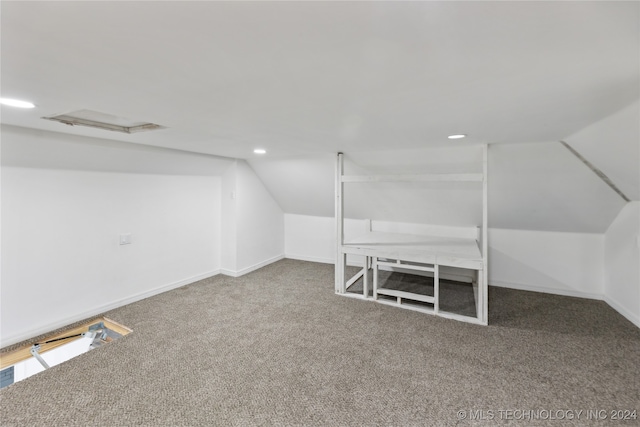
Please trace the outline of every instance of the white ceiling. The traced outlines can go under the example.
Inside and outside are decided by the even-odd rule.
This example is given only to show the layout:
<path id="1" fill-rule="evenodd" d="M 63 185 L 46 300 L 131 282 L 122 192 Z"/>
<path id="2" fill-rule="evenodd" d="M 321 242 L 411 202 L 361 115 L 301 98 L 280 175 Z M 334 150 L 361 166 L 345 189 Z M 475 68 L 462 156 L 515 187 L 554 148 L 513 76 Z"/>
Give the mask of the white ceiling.
<path id="1" fill-rule="evenodd" d="M 2 107 L 2 123 L 232 157 L 251 158 L 254 147 L 266 148 L 270 158 L 345 151 L 412 149 L 450 144 L 446 138 L 449 133 L 468 133 L 470 138 L 453 144 L 542 142 L 557 141 L 638 100 L 640 52 L 640 2 L 228 2 L 1 2 L 1 96 L 31 100 L 38 105 L 33 111 Z M 68 126 L 40 119 L 44 116 L 86 109 L 166 126 L 165 130 L 129 135 Z"/>

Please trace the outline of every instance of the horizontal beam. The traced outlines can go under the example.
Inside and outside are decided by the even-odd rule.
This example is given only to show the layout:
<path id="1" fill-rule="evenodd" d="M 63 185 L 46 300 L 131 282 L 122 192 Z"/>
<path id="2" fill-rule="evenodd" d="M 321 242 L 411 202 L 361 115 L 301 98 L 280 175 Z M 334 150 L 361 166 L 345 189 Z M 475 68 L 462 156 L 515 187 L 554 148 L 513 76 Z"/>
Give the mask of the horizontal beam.
<path id="1" fill-rule="evenodd" d="M 401 269 L 405 269 L 421 271 L 430 272 L 435 272 L 434 267 L 430 267 L 414 265 L 410 264 L 404 264 L 397 262 L 393 263 L 389 262 L 378 261 L 378 266 L 386 266 Z"/>
<path id="2" fill-rule="evenodd" d="M 410 292 L 396 290 L 384 288 L 377 288 L 377 294 L 402 298 L 402 299 L 406 299 L 428 303 L 434 303 L 435 299 L 433 296 L 412 293 Z"/>
<path id="3" fill-rule="evenodd" d="M 482 173 L 468 173 L 464 174 L 409 174 L 387 175 L 344 175 L 340 178 L 343 183 L 368 182 L 483 182 L 484 178 Z"/>

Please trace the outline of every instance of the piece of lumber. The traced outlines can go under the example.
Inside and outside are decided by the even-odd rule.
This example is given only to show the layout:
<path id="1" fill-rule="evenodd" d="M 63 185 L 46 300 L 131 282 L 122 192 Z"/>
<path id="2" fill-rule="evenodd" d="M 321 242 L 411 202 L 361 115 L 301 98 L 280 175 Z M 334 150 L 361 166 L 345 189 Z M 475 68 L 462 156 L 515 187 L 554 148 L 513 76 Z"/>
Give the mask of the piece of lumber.
<path id="1" fill-rule="evenodd" d="M 483 174 L 475 173 L 464 173 L 450 174 L 407 174 L 385 175 L 341 175 L 341 182 L 346 183 L 369 182 L 482 182 L 484 178 Z"/>
<path id="2" fill-rule="evenodd" d="M 385 288 L 377 288 L 377 294 L 390 296 L 397 297 L 404 299 L 406 299 L 428 303 L 434 303 L 435 300 L 433 296 L 412 293 L 410 292 L 396 290 Z"/>
<path id="3" fill-rule="evenodd" d="M 43 354 L 56 348 L 78 339 L 82 337 L 76 337 L 65 340 L 51 342 L 45 344 L 44 342 L 72 335 L 80 334 L 88 331 L 89 327 L 97 323 L 103 322 L 105 327 L 123 336 L 131 332 L 131 329 L 106 317 L 102 317 L 83 324 L 74 328 L 69 329 L 57 334 L 49 336 L 41 340 L 39 354 Z M 28 344 L 15 350 L 0 354 L 0 370 L 32 357 L 30 350 L 33 344 Z"/>

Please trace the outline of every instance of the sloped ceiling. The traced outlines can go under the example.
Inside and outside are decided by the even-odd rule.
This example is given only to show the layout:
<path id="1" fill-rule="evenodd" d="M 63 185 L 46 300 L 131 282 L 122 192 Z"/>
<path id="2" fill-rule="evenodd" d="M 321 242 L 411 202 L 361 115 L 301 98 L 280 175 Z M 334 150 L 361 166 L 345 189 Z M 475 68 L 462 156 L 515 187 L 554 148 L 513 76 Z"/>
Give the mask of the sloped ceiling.
<path id="1" fill-rule="evenodd" d="M 503 144 L 491 145 L 489 151 L 489 226 L 493 228 L 588 233 L 603 233 L 626 203 L 586 166 L 558 142 L 543 143 Z M 345 215 L 350 218 L 371 218 L 379 220 L 461 226 L 481 225 L 482 199 L 481 187 L 474 183 L 415 183 L 376 183 L 372 184 L 345 184 Z M 270 190 L 285 212 L 303 215 L 334 216 L 335 155 L 322 155 L 278 160 L 251 160 L 251 164 Z M 345 172 L 367 174 L 408 172 L 478 172 L 477 165 L 481 158 L 478 148 L 469 147 L 454 149 L 422 149 L 409 152 L 390 151 L 371 153 L 345 153 Z"/>
<path id="2" fill-rule="evenodd" d="M 590 162 L 595 165 L 631 200 L 640 200 L 640 102 L 636 101 L 632 104 L 613 114 L 563 139 L 568 143 Z"/>
<path id="3" fill-rule="evenodd" d="M 272 157 L 324 152 L 422 148 L 447 144 L 447 134 L 465 132 L 470 138 L 457 144 L 543 142 L 560 140 L 638 99 L 639 2 L 85 2 L 19 2 L 1 1 L 2 47 L 1 80 L 2 96 L 32 100 L 38 107 L 27 112 L 2 107 L 2 123 L 240 158 L 252 157 L 254 147 L 264 147 Z M 68 126 L 46 121 L 40 117 L 86 109 L 139 121 L 148 121 L 168 127 L 164 130 L 130 135 Z"/>
<path id="4" fill-rule="evenodd" d="M 447 157 L 458 149 L 475 154 L 479 143 L 491 143 L 490 220 L 492 227 L 603 233 L 624 202 L 556 141 L 564 139 L 580 151 L 635 200 L 639 197 L 637 104 L 640 93 L 640 2 L 20 2 L 2 1 L 1 5 L 1 96 L 32 100 L 38 107 L 30 111 L 2 107 L 1 120 L 4 124 L 249 160 L 285 212 L 324 216 L 333 216 L 333 161 L 336 151 L 344 151 L 354 167 L 371 168 L 376 160 L 396 168 L 466 166 L 467 153 Z M 477 196 L 454 196 L 439 188 L 418 189 L 411 195 L 391 186 L 381 195 L 365 187 L 348 201 L 347 212 L 356 217 L 382 216 L 392 220 L 472 223 L 477 220 Z M 40 117 L 86 109 L 166 126 L 164 130 L 129 135 L 52 123 Z M 465 132 L 469 138 L 451 143 L 446 135 Z M 411 207 L 391 209 L 408 198 L 418 203 Z M 251 152 L 258 147 L 268 150 L 260 159 Z M 622 130 L 610 132 L 611 126 L 618 124 Z M 453 207 L 436 209 L 450 202 Z"/>

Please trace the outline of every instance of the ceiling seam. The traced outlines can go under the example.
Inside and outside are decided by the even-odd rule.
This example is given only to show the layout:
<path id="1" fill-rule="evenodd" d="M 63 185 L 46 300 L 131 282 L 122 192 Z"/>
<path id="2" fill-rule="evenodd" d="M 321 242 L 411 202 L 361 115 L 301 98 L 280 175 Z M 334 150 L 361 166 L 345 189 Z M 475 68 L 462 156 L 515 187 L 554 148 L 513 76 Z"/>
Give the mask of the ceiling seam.
<path id="1" fill-rule="evenodd" d="M 583 163 L 590 169 L 603 181 L 612 189 L 619 195 L 620 195 L 625 202 L 630 202 L 630 200 L 613 182 L 610 178 L 594 165 L 590 162 L 584 157 L 576 150 L 563 140 L 558 141 L 569 150 L 573 154 Z"/>

